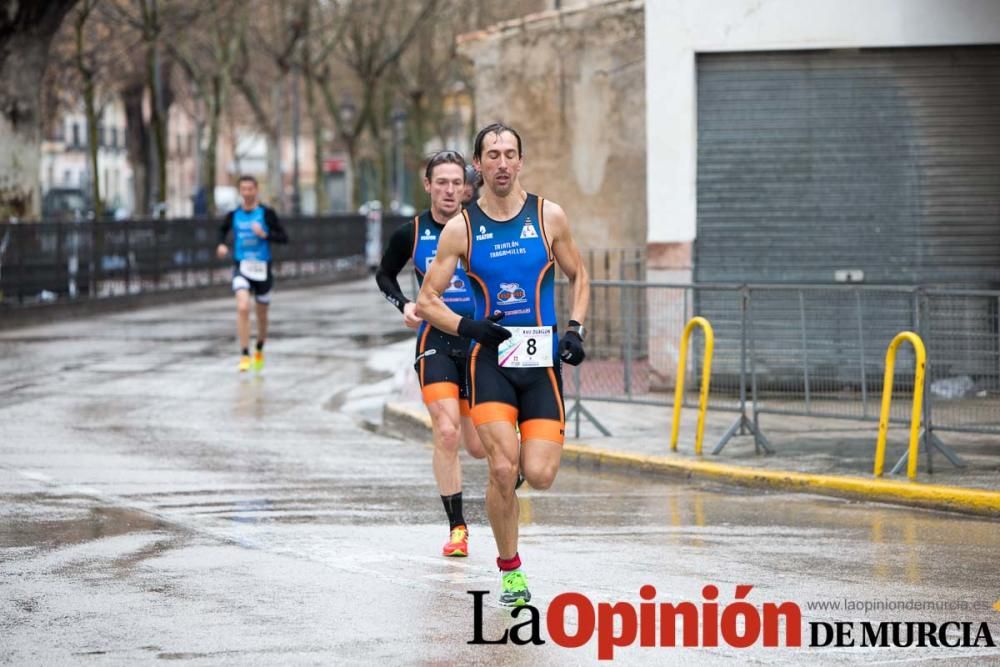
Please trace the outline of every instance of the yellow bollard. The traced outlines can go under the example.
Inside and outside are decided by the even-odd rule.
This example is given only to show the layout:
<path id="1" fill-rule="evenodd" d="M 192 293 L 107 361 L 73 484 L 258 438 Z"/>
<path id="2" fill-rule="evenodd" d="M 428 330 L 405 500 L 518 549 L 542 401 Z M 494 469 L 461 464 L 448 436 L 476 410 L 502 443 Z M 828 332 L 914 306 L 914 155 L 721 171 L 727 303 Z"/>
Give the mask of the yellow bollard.
<path id="1" fill-rule="evenodd" d="M 901 343 L 908 340 L 914 348 L 916 357 L 916 364 L 911 419 L 907 473 L 909 480 L 915 480 L 917 471 L 919 448 L 919 428 L 921 423 L 926 352 L 921 338 L 913 332 L 905 331 L 898 334 L 891 342 L 886 353 L 884 382 L 874 467 L 874 476 L 879 477 L 883 475 L 886 441 L 893 384 L 896 353 Z"/>
<path id="2" fill-rule="evenodd" d="M 685 370 L 689 337 L 695 326 L 700 326 L 704 332 L 705 340 L 705 348 L 703 358 L 703 366 L 695 446 L 695 455 L 702 455 L 702 448 L 705 414 L 707 409 L 714 342 L 714 333 L 710 322 L 705 318 L 698 316 L 691 319 L 685 327 L 682 335 L 675 393 L 674 409 L 671 440 L 671 451 L 677 451 L 677 445 L 682 402 L 683 402 Z"/>

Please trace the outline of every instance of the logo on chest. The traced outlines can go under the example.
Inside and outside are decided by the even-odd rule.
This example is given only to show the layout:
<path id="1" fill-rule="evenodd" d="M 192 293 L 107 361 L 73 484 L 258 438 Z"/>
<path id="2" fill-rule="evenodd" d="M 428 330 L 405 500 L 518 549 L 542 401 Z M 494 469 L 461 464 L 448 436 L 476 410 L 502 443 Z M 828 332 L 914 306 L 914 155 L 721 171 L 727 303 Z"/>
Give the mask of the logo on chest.
<path id="1" fill-rule="evenodd" d="M 486 228 L 483 224 L 479 228 L 479 234 L 475 236 L 476 241 L 492 240 L 494 235 L 490 232 L 487 232 Z"/>
<path id="2" fill-rule="evenodd" d="M 520 235 L 520 239 L 538 238 L 538 234 L 530 216 L 526 216 Z"/>
<path id="3" fill-rule="evenodd" d="M 423 234 L 420 238 L 420 241 L 432 241 L 436 240 L 437 236 L 433 234 L 429 228 L 425 228 Z"/>
<path id="4" fill-rule="evenodd" d="M 524 303 L 527 301 L 525 290 L 516 282 L 510 283 L 500 283 L 500 289 L 496 294 L 498 305 L 511 305 Z"/>

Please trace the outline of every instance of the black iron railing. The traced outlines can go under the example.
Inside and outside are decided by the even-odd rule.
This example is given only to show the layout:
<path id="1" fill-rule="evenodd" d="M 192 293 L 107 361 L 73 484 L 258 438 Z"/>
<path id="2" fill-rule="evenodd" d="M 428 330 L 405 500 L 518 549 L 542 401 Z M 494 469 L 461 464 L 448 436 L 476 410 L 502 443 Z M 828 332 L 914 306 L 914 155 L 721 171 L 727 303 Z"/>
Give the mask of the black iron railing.
<path id="1" fill-rule="evenodd" d="M 133 220 L 118 222 L 51 222 L 0 224 L 0 309 L 37 304 L 74 302 L 87 299 L 105 299 L 137 294 L 229 284 L 233 267 L 230 259 L 220 260 L 215 256 L 219 220 L 201 219 L 175 219 L 167 220 Z M 290 238 L 290 244 L 273 246 L 274 272 L 280 278 L 361 274 L 365 266 L 366 220 L 361 214 L 324 217 L 281 218 Z M 382 227 L 391 229 L 402 220 L 388 217 Z"/>

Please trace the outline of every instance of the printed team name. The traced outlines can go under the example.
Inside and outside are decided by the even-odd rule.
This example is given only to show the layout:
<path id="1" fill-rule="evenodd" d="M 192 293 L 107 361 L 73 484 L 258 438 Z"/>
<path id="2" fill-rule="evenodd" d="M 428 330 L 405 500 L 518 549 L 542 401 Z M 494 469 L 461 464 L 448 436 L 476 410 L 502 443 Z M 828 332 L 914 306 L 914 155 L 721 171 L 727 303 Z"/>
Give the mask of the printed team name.
<path id="1" fill-rule="evenodd" d="M 638 591 L 643 602 L 594 603 L 583 594 L 572 592 L 558 594 L 548 605 L 545 621 L 548 638 L 557 645 L 566 648 L 580 648 L 596 637 L 598 660 L 612 660 L 615 649 L 638 645 L 645 648 L 689 648 L 726 646 L 741 649 L 754 646 L 802 648 L 803 624 L 799 604 L 789 601 L 778 603 L 766 602 L 757 607 L 746 600 L 752 589 L 752 585 L 736 585 L 734 601 L 721 605 L 716 601 L 720 592 L 715 585 L 706 585 L 702 590 L 703 602 L 655 603 L 655 587 L 646 584 Z M 817 622 L 809 622 L 809 647 L 862 647 L 885 648 L 928 647 L 997 647 L 987 623 L 957 622 Z M 527 618 L 507 629 L 496 639 L 483 637 L 483 599 L 490 591 L 466 591 L 473 596 L 473 639 L 466 643 L 476 645 L 509 644 L 544 644 L 539 610 L 530 604 L 510 610 L 514 620 Z M 567 620 L 575 618 L 575 629 L 567 629 Z"/>
<path id="2" fill-rule="evenodd" d="M 692 602 L 653 603 L 657 591 L 650 584 L 640 588 L 639 595 L 644 601 L 637 606 L 627 602 L 593 604 L 584 594 L 570 592 L 557 595 L 549 604 L 546 616 L 546 627 L 549 637 L 555 644 L 567 648 L 578 648 L 589 642 L 596 634 L 598 659 L 613 660 L 615 648 L 631 646 L 638 640 L 641 647 L 717 647 L 721 644 L 742 649 L 751 646 L 762 640 L 765 647 L 797 647 L 801 645 L 801 610 L 795 602 L 766 603 L 759 609 L 745 600 L 753 587 L 749 585 L 737 585 L 736 600 L 720 610 L 717 602 L 718 587 L 706 585 L 701 592 L 705 600 L 700 606 Z M 474 598 L 473 639 L 469 644 L 542 644 L 538 609 L 528 604 L 511 610 L 512 619 L 527 614 L 529 618 L 505 631 L 498 639 L 488 640 L 483 637 L 482 602 L 488 591 L 468 591 Z M 575 611 L 577 628 L 571 633 L 566 626 L 567 611 Z M 784 620 L 784 644 L 779 641 L 780 619 Z M 681 630 L 681 644 L 677 643 L 677 631 Z"/>
<path id="3" fill-rule="evenodd" d="M 527 248 L 522 247 L 518 241 L 510 241 L 506 242 L 494 244 L 493 249 L 489 255 L 491 259 L 505 256 L 516 255 L 522 255 L 527 254 Z"/>

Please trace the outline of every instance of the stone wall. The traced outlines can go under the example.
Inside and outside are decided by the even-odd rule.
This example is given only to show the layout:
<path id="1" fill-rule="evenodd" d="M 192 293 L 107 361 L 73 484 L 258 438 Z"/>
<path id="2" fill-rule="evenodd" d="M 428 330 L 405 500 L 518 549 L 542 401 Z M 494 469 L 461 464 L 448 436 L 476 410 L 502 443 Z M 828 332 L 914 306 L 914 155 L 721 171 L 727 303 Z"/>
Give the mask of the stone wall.
<path id="1" fill-rule="evenodd" d="M 588 2 L 571 8 L 525 16 L 460 38 L 461 51 L 473 60 L 475 67 L 475 113 L 479 127 L 499 119 L 519 130 L 524 143 L 525 163 L 521 178 L 522 186 L 560 204 L 567 212 L 578 243 L 582 248 L 631 248 L 645 246 L 647 237 L 646 190 L 644 18 L 643 1 L 616 0 L 609 2 Z"/>

